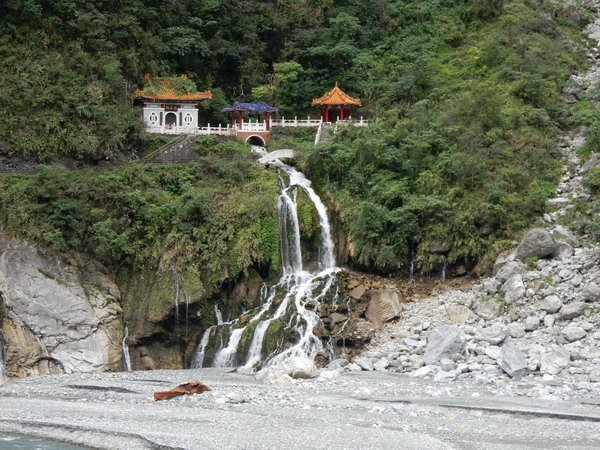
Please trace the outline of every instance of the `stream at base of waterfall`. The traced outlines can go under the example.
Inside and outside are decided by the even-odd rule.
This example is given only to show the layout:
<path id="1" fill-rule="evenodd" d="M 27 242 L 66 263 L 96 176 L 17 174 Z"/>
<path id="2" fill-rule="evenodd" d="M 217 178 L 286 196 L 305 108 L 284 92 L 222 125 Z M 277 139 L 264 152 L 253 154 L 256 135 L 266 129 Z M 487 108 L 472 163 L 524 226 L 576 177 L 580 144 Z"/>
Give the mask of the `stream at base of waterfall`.
<path id="1" fill-rule="evenodd" d="M 251 372 L 268 365 L 276 364 L 291 356 L 303 356 L 313 359 L 324 352 L 331 357 L 334 345 L 324 343 L 315 332 L 322 324 L 318 313 L 319 305 L 325 302 L 335 305 L 338 300 L 338 286 L 337 275 L 341 269 L 335 268 L 334 247 L 326 208 L 306 177 L 294 168 L 276 160 L 270 164 L 278 169 L 281 191 L 278 200 L 278 212 L 280 233 L 281 259 L 283 274 L 279 281 L 272 286 L 261 289 L 261 306 L 244 314 L 239 318 L 212 326 L 205 331 L 191 364 L 191 368 L 208 367 L 239 367 L 241 371 Z M 315 271 L 307 271 L 303 265 L 297 198 L 299 191 L 303 192 L 313 204 L 319 218 L 319 234 L 316 267 Z M 263 156 L 267 152 L 259 147 L 253 147 L 252 152 Z"/>

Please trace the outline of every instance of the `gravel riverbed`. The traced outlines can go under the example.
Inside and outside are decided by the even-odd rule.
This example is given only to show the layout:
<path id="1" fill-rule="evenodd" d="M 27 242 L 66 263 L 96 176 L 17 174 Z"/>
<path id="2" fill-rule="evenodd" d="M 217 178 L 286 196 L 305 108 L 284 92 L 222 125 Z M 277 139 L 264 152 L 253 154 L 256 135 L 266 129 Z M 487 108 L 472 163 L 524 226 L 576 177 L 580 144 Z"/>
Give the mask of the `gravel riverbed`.
<path id="1" fill-rule="evenodd" d="M 170 448 L 388 448 L 393 446 L 407 448 L 527 448 L 535 447 L 569 448 L 596 448 L 600 446 L 600 398 L 588 398 L 576 401 L 568 401 L 525 398 L 479 385 L 418 379 L 406 375 L 383 372 L 349 372 L 322 370 L 317 378 L 296 381 L 287 385 L 262 384 L 252 376 L 215 369 L 39 376 L 0 385 L 0 432 L 26 434 L 98 448 L 117 449 Z M 206 382 L 213 391 L 156 403 L 152 397 L 152 393 L 196 379 Z"/>

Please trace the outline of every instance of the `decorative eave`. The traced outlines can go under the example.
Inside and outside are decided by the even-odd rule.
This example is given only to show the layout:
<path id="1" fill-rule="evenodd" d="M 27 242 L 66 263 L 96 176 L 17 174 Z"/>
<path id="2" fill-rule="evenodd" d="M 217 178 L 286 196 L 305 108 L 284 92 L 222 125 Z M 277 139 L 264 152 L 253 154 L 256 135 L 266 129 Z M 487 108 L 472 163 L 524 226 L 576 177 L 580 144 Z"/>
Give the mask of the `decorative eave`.
<path id="1" fill-rule="evenodd" d="M 334 87 L 328 92 L 321 97 L 312 101 L 312 105 L 316 105 L 320 106 L 327 105 L 343 105 L 360 106 L 362 105 L 360 100 L 349 96 L 339 88 L 337 80 Z"/>
<path id="2" fill-rule="evenodd" d="M 153 80 L 157 80 L 160 84 L 160 92 L 154 92 L 150 93 L 143 89 L 137 89 L 134 94 L 134 98 L 149 101 L 171 101 L 194 102 L 198 102 L 203 100 L 212 98 L 212 92 L 210 91 L 197 92 L 179 93 L 172 87 L 171 82 L 168 77 L 157 77 Z M 149 79 L 148 74 L 144 78 Z"/>

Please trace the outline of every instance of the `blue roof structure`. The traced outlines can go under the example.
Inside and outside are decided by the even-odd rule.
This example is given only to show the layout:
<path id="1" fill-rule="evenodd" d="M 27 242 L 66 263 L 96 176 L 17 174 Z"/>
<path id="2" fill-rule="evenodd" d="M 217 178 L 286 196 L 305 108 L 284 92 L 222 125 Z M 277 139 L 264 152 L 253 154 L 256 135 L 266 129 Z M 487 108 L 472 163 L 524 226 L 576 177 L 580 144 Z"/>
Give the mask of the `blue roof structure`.
<path id="1" fill-rule="evenodd" d="M 278 108 L 273 107 L 260 102 L 252 103 L 234 102 L 232 106 L 223 109 L 222 112 L 227 112 L 240 111 L 245 112 L 264 113 L 268 113 L 277 112 Z"/>

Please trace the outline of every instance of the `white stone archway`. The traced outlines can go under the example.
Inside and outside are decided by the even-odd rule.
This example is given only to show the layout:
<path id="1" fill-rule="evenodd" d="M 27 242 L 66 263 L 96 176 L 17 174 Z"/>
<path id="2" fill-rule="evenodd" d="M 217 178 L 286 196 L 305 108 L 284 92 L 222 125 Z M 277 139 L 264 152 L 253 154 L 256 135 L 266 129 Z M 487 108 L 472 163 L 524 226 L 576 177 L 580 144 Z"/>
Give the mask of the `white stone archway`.
<path id="1" fill-rule="evenodd" d="M 177 114 L 174 112 L 167 112 L 164 119 L 165 128 L 170 129 L 174 129 L 178 126 L 177 123 Z"/>

